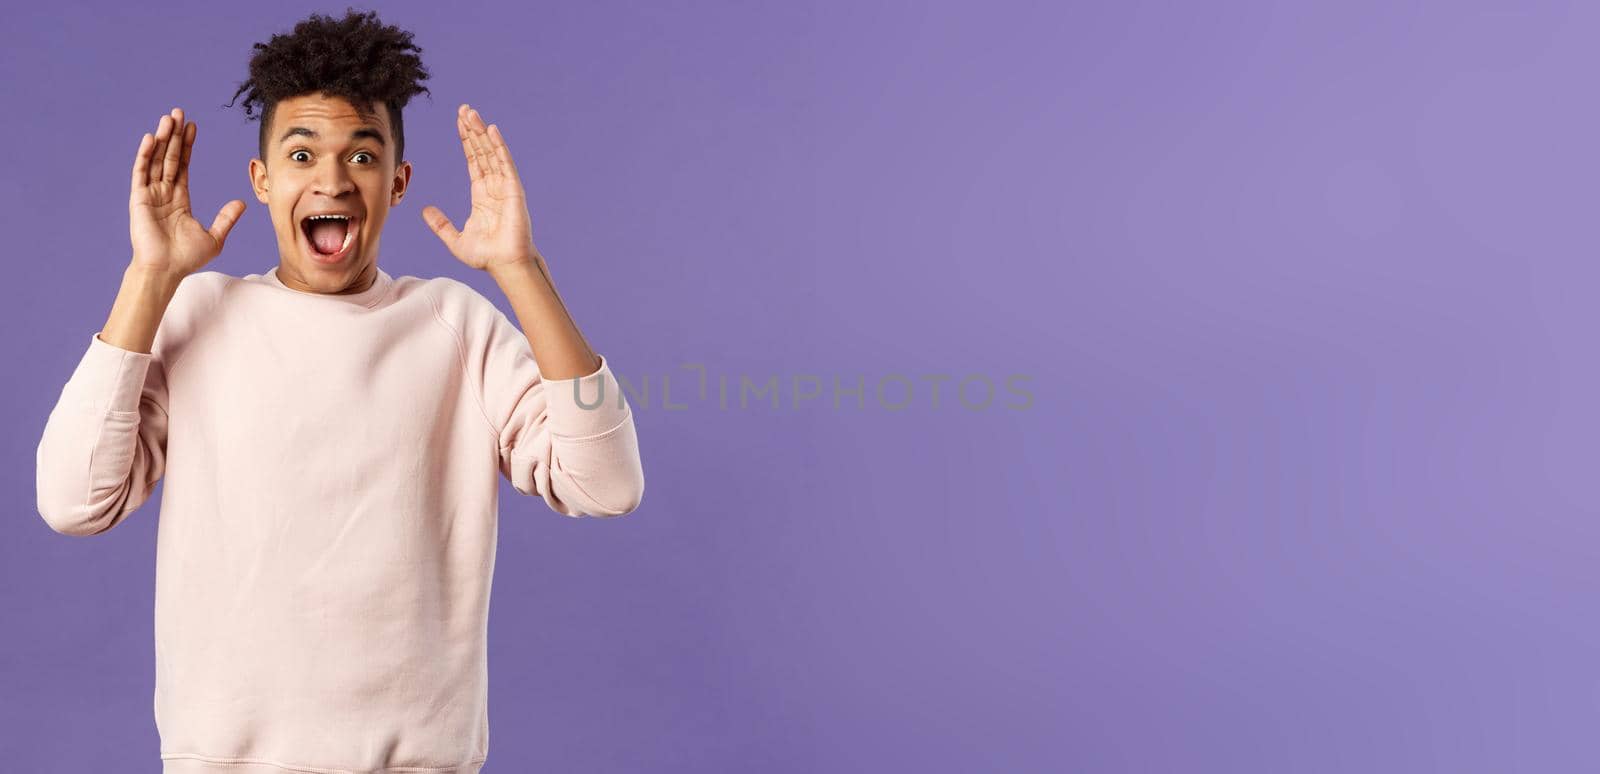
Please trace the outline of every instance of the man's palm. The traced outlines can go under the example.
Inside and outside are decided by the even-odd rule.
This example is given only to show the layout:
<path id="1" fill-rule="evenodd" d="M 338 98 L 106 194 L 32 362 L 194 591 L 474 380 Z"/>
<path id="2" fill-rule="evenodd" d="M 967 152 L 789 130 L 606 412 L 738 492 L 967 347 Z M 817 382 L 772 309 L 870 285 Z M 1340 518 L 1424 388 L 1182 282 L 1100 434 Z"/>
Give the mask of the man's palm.
<path id="1" fill-rule="evenodd" d="M 133 167 L 130 197 L 130 232 L 135 264 L 183 277 L 199 270 L 221 252 L 228 234 L 246 208 L 243 200 L 233 200 L 224 205 L 208 230 L 193 217 L 188 188 L 188 169 L 198 125 L 184 122 L 181 109 L 175 109 L 172 113 L 161 118 L 155 135 L 144 134 Z"/>
<path id="2" fill-rule="evenodd" d="M 471 186 L 471 213 L 459 231 L 437 206 L 425 206 L 420 215 L 456 258 L 472 268 L 492 271 L 497 267 L 521 264 L 539 253 L 532 240 L 531 223 L 524 186 L 504 139 L 496 125 L 486 125 L 477 111 L 464 104 L 458 108 L 457 128 L 463 144 Z"/>

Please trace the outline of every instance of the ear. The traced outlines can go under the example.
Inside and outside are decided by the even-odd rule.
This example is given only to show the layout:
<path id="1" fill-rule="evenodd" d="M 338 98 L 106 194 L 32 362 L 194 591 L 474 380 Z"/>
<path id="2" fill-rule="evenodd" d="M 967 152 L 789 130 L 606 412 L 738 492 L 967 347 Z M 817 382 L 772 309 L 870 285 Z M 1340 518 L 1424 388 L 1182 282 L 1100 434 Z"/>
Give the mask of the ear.
<path id="1" fill-rule="evenodd" d="M 392 207 L 399 204 L 409 186 L 412 170 L 412 166 L 409 161 L 404 161 L 396 170 L 392 185 L 390 205 Z"/>
<path id="2" fill-rule="evenodd" d="M 268 198 L 267 171 L 265 163 L 258 159 L 252 158 L 248 165 L 248 172 L 251 186 L 259 202 L 263 204 L 268 204 Z"/>

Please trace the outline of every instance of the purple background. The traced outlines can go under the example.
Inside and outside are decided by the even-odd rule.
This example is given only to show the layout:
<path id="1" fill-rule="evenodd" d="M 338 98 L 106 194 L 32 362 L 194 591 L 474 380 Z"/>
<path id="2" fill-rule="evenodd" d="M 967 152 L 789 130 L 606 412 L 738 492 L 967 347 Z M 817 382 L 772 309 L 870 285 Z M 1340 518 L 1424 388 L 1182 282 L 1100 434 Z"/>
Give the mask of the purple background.
<path id="1" fill-rule="evenodd" d="M 504 485 L 491 627 L 490 771 L 679 772 L 1497 772 L 1593 769 L 1600 696 L 1600 489 L 1596 475 L 1595 258 L 1597 8 L 1575 3 L 1148 4 L 704 3 L 406 3 L 363 5 L 415 33 L 435 78 L 405 113 L 414 189 L 387 225 L 380 264 L 393 275 L 456 276 L 510 309 L 493 284 L 455 261 L 416 215 L 429 202 L 460 221 L 469 198 L 452 113 L 465 100 L 503 127 L 528 186 L 536 239 L 585 334 L 626 379 L 652 375 L 657 401 L 636 410 L 649 486 L 641 510 L 618 521 L 569 521 Z M 127 176 L 139 135 L 176 104 L 201 125 L 191 184 L 204 223 L 231 197 L 250 206 L 214 269 L 243 276 L 277 263 L 267 215 L 245 183 L 257 129 L 230 100 L 255 42 L 324 7 L 163 2 L 161 10 L 70 0 L 11 7 L 0 41 L 5 106 L 0 208 L 6 223 L 6 525 L 0 545 L 0 757 L 12 771 L 159 771 L 151 704 L 155 500 L 105 535 L 80 540 L 52 533 L 34 510 L 33 456 L 48 409 L 110 307 L 127 257 Z M 687 362 L 731 379 L 865 378 L 868 401 L 736 408 L 693 399 Z M 947 390 L 935 408 L 922 375 L 1030 375 L 1031 408 L 967 410 Z M 891 373 L 919 380 L 911 406 L 888 412 L 871 390 Z M 670 373 L 681 411 L 662 410 L 658 382 Z"/>

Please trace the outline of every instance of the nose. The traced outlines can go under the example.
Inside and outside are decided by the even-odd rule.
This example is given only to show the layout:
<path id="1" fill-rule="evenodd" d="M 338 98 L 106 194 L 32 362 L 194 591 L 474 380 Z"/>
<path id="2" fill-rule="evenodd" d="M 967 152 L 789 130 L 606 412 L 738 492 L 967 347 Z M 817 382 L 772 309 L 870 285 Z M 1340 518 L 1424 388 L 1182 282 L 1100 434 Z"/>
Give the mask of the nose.
<path id="1" fill-rule="evenodd" d="M 336 157 L 329 157 L 334 159 L 331 163 L 319 165 L 313 184 L 313 192 L 331 197 L 339 197 L 355 189 L 354 183 L 347 171 Z"/>

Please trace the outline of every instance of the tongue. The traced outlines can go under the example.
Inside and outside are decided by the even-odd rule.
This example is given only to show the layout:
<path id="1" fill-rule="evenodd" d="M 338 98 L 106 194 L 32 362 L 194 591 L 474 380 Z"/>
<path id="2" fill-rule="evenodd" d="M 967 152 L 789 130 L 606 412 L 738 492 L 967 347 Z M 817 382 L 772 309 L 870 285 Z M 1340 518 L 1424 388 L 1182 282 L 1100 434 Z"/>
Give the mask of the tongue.
<path id="1" fill-rule="evenodd" d="M 335 220 L 317 220 L 310 224 L 309 236 L 312 243 L 319 252 L 328 255 L 336 254 L 342 246 L 346 235 L 347 222 Z"/>

